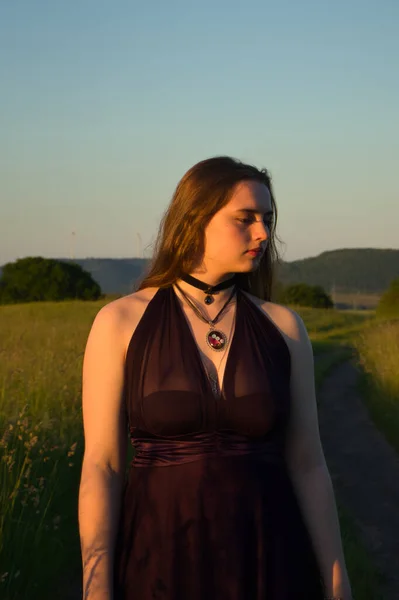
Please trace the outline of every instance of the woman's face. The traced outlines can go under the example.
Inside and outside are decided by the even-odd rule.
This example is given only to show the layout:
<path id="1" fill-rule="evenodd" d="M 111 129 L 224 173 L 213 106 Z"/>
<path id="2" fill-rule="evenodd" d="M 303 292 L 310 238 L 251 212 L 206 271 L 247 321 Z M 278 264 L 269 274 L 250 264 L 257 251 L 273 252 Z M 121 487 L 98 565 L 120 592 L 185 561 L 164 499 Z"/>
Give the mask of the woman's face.
<path id="1" fill-rule="evenodd" d="M 265 250 L 270 234 L 270 223 L 273 218 L 271 198 L 268 188 L 263 183 L 255 181 L 245 181 L 238 183 L 229 202 L 213 216 L 205 231 L 205 246 L 204 263 L 208 271 L 216 273 L 223 273 L 248 272 L 256 269 Z M 251 249 L 260 247 L 261 251 L 256 254 L 247 251 Z"/>

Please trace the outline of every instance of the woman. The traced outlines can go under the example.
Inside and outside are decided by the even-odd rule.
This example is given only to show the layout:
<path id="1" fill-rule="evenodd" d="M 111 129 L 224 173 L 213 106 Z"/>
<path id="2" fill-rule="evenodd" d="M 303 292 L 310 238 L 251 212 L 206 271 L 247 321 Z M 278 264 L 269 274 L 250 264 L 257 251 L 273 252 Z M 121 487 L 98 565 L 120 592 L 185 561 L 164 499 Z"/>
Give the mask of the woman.
<path id="1" fill-rule="evenodd" d="M 136 292 L 106 305 L 96 316 L 87 342 L 83 370 L 83 408 L 85 447 L 79 498 L 79 514 L 83 564 L 84 599 L 94 600 L 321 600 L 326 597 L 351 599 L 332 487 L 319 436 L 315 395 L 312 350 L 304 324 L 296 312 L 270 301 L 277 254 L 275 242 L 277 211 L 269 174 L 229 157 L 215 157 L 196 164 L 182 177 L 162 222 L 152 263 Z M 127 428 L 136 453 L 125 481 Z"/>

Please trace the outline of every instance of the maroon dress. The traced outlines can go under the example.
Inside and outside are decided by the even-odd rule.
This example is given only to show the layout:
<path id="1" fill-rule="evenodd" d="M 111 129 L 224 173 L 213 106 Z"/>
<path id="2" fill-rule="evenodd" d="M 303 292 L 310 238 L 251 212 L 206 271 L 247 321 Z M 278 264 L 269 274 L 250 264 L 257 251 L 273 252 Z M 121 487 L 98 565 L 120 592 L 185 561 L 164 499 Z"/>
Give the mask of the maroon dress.
<path id="1" fill-rule="evenodd" d="M 131 439 L 135 452 L 123 493 L 114 564 L 115 600 L 322 600 L 323 584 L 313 548 L 287 469 L 284 451 L 286 429 L 290 411 L 290 352 L 282 335 L 273 323 L 241 290 L 237 291 L 236 324 L 227 358 L 221 399 L 214 396 L 196 343 L 174 289 L 160 287 L 149 303 L 129 343 L 125 367 L 126 409 Z"/>

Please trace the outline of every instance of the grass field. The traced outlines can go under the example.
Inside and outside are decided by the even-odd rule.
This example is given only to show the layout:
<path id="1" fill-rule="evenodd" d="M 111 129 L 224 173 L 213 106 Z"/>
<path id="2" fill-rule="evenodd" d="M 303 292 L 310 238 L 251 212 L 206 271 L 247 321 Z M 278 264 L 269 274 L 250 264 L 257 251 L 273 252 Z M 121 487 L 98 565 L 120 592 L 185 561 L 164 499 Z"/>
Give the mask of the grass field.
<path id="1" fill-rule="evenodd" d="M 77 498 L 83 447 L 81 411 L 81 370 L 85 343 L 94 317 L 105 301 L 26 304 L 0 307 L 0 473 L 1 477 L 0 500 L 0 597 L 4 600 L 29 600 L 62 597 L 61 582 L 80 575 L 80 551 L 77 527 Z M 352 313 L 295 308 L 304 319 L 313 343 L 316 357 L 315 377 L 318 386 L 329 370 L 355 350 L 366 373 L 362 386 L 376 422 L 398 448 L 397 425 L 399 421 L 399 392 L 397 367 L 399 363 L 398 324 L 376 324 L 370 313 Z M 340 516 L 343 535 L 356 600 L 369 600 L 375 583 L 372 567 L 354 536 L 350 523 L 340 508 Z M 359 565 L 367 569 L 367 589 Z"/>
<path id="2" fill-rule="evenodd" d="M 358 359 L 364 373 L 359 383 L 364 401 L 374 422 L 391 444 L 399 452 L 399 324 L 399 320 L 388 322 L 380 322 L 373 327 L 366 328 L 353 343 L 358 353 Z"/>

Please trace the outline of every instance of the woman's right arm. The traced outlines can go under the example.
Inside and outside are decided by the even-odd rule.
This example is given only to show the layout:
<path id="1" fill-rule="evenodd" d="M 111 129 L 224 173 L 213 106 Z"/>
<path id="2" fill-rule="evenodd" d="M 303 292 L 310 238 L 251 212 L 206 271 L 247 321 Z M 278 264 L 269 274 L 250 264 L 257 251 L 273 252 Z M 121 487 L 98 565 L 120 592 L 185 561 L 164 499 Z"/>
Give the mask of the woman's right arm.
<path id="1" fill-rule="evenodd" d="M 124 341 L 122 312 L 117 308 L 116 303 L 112 302 L 101 309 L 96 316 L 88 337 L 83 363 L 82 392 L 82 403 L 85 445 L 79 492 L 79 528 L 81 544 L 83 575 L 83 600 L 113 600 L 113 559 L 125 473 L 127 445 L 127 426 L 123 398 L 124 376 Z"/>

